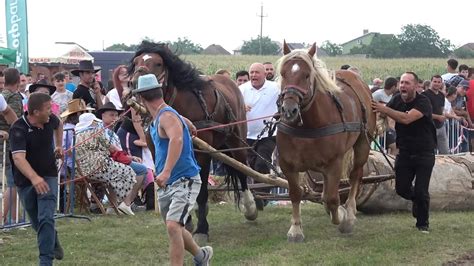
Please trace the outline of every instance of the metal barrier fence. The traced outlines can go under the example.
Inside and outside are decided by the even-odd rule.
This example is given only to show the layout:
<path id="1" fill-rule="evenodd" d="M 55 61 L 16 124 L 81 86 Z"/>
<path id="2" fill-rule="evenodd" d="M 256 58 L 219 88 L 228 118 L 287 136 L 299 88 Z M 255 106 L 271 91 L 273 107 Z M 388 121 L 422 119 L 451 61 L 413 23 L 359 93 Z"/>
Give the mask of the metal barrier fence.
<path id="1" fill-rule="evenodd" d="M 2 168 L 2 189 L 0 195 L 1 202 L 0 221 L 0 229 L 7 229 L 31 225 L 25 210 L 22 206 L 18 192 L 16 187 L 7 187 L 7 178 L 8 170 L 6 166 L 6 160 L 10 159 L 6 149 L 5 140 L 3 141 Z M 65 217 L 86 219 L 90 220 L 90 218 L 85 216 L 79 216 L 74 214 L 75 206 L 75 183 L 70 181 L 75 178 L 75 171 L 74 167 L 68 167 L 68 160 L 74 161 L 75 155 L 75 149 L 72 149 L 70 154 L 65 154 L 64 164 L 60 159 L 58 162 L 58 180 L 57 211 L 55 217 L 56 219 Z M 64 129 L 63 147 L 66 150 L 75 145 L 74 129 Z"/>
<path id="2" fill-rule="evenodd" d="M 5 140 L 3 140 L 2 167 L 2 175 L 1 179 L 2 183 L 0 197 L 1 201 L 0 212 L 0 229 L 4 229 L 28 225 L 29 223 L 26 212 L 22 206 L 16 188 L 7 186 L 7 174 L 9 174 L 5 161 L 10 159 L 6 149 Z M 59 162 L 62 167 L 58 174 L 59 181 L 57 213 L 56 218 L 68 217 L 89 219 L 88 217 L 82 216 L 78 216 L 74 214 L 75 206 L 75 185 L 72 181 L 75 177 L 75 167 L 68 167 L 69 161 L 74 162 L 75 154 L 75 149 L 72 149 L 70 153 L 65 155 L 65 163 Z M 450 153 L 460 153 L 469 151 L 469 129 L 465 128 L 456 120 L 449 119 L 445 122 L 447 133 Z M 65 150 L 69 149 L 71 146 L 75 146 L 74 129 L 65 129 L 65 137 L 63 141 Z M 378 137 L 378 141 L 382 149 L 387 152 L 386 134 L 385 136 Z M 287 190 L 283 188 L 274 188 L 271 193 L 282 195 L 287 194 Z M 377 146 L 372 144 L 373 149 L 378 150 Z"/>

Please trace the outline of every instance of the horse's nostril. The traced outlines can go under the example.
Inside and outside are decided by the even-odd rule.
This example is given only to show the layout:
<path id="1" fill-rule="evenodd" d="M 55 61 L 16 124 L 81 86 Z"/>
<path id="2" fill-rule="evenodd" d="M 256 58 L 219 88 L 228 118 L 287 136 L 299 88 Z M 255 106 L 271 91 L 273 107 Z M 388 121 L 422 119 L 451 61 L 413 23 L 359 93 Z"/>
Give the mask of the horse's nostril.
<path id="1" fill-rule="evenodd" d="M 298 108 L 294 108 L 292 111 L 292 114 L 295 115 L 296 115 L 298 110 L 296 109 Z"/>

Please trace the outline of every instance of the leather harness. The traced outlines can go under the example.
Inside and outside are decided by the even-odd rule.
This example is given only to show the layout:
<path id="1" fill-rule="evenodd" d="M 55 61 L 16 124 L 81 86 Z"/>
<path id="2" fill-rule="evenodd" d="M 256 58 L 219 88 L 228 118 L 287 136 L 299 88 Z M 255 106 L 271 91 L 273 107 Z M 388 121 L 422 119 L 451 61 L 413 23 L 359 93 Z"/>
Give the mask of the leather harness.
<path id="1" fill-rule="evenodd" d="M 318 138 L 337 134 L 345 132 L 366 132 L 367 119 L 367 115 L 365 107 L 362 103 L 360 96 L 357 92 L 351 85 L 341 78 L 337 77 L 336 79 L 341 82 L 345 84 L 352 89 L 357 96 L 361 106 L 361 110 L 363 115 L 362 121 L 358 122 L 346 122 L 343 111 L 343 107 L 341 102 L 339 98 L 334 94 L 330 94 L 331 98 L 335 104 L 339 112 L 341 119 L 341 123 L 332 124 L 330 125 L 318 128 L 310 128 L 294 127 L 280 121 L 277 126 L 278 130 L 286 134 L 297 137 L 302 138 Z M 302 112 L 306 111 L 310 108 L 306 105 L 302 110 Z M 310 105 L 315 97 L 313 93 L 313 96 L 308 105 Z M 298 93 L 302 94 L 301 88 L 297 88 Z M 283 91 L 284 94 L 287 91 Z"/>

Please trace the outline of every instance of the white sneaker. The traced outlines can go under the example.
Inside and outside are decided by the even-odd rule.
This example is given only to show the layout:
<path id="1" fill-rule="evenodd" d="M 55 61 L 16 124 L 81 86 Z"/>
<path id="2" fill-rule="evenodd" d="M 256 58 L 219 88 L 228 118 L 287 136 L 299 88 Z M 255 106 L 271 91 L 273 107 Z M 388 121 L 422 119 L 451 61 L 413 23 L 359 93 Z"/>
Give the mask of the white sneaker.
<path id="1" fill-rule="evenodd" d="M 201 247 L 201 249 L 204 253 L 204 258 L 199 263 L 194 257 L 194 264 L 197 266 L 206 266 L 210 265 L 210 261 L 213 255 L 213 248 L 210 246 L 203 246 L 205 247 Z"/>
<path id="2" fill-rule="evenodd" d="M 123 202 L 122 201 L 118 207 L 118 209 L 122 212 L 127 215 L 133 215 L 131 216 L 135 215 L 130 206 L 128 206 Z"/>

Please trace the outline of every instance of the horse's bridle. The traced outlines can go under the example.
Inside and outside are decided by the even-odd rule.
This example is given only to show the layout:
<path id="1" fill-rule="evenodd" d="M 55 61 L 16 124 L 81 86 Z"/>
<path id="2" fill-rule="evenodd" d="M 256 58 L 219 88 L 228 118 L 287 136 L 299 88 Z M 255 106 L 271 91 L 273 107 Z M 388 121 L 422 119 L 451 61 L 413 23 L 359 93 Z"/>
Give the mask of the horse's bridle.
<path id="1" fill-rule="evenodd" d="M 299 107 L 302 113 L 308 110 L 312 103 L 314 99 L 316 92 L 316 90 L 314 90 L 312 95 L 310 99 L 305 103 L 304 98 L 312 88 L 314 86 L 310 85 L 306 90 L 302 87 L 298 85 L 292 84 L 287 84 L 282 90 L 282 91 L 279 96 L 278 100 L 278 104 L 279 110 L 282 105 L 286 93 L 297 95 L 299 101 L 298 104 Z"/>

